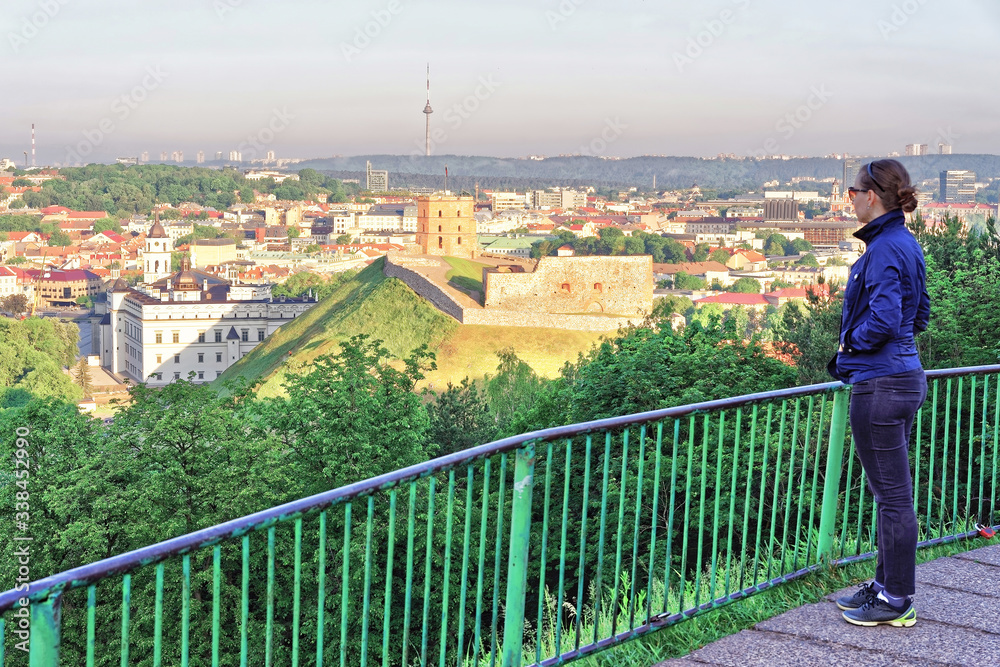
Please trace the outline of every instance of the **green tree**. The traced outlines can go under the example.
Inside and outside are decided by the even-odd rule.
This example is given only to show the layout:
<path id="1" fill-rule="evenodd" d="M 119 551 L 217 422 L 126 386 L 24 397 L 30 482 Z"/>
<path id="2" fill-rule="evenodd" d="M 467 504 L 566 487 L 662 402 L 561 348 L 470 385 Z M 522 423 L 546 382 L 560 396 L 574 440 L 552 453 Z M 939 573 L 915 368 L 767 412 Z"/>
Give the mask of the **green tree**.
<path id="1" fill-rule="evenodd" d="M 798 265 L 815 268 L 819 268 L 820 264 L 816 258 L 812 253 L 807 253 L 794 263 Z"/>
<path id="2" fill-rule="evenodd" d="M 682 271 L 675 273 L 674 280 L 674 289 L 683 290 L 694 290 L 705 289 L 707 285 L 705 280 L 696 276 L 692 276 Z"/>
<path id="3" fill-rule="evenodd" d="M 288 377 L 286 384 L 287 398 L 272 399 L 264 403 L 261 423 L 287 454 L 285 460 L 297 481 L 297 495 L 308 495 L 371 477 L 425 460 L 432 451 L 427 448 L 426 436 L 429 425 L 427 412 L 413 389 L 426 370 L 434 368 L 433 356 L 424 345 L 402 361 L 402 368 L 398 368 L 381 342 L 360 334 L 342 343 L 339 353 L 319 356 L 308 373 Z"/>
<path id="4" fill-rule="evenodd" d="M 731 256 L 726 250 L 720 248 L 714 251 L 709 255 L 708 259 L 712 261 L 718 262 L 725 265 L 729 260 Z"/>
<path id="5" fill-rule="evenodd" d="M 353 240 L 352 235 L 348 234 L 341 234 L 335 240 L 336 245 L 344 245 L 351 244 Z"/>
<path id="6" fill-rule="evenodd" d="M 777 347 L 794 359 L 799 381 L 802 385 L 831 381 L 826 365 L 838 350 L 843 301 L 835 285 L 829 285 L 829 296 L 811 290 L 807 291 L 807 302 L 803 305 L 792 302 L 782 305 L 781 320 L 775 328 L 774 334 Z"/>
<path id="7" fill-rule="evenodd" d="M 760 281 L 749 277 L 742 277 L 735 281 L 730 287 L 728 291 L 735 293 L 758 294 L 762 293 L 762 287 Z"/>
<path id="8" fill-rule="evenodd" d="M 94 233 L 98 234 L 105 231 L 111 231 L 117 233 L 122 233 L 122 229 L 120 224 L 117 220 L 110 218 L 105 218 L 94 222 Z"/>
<path id="9" fill-rule="evenodd" d="M 80 387 L 84 397 L 90 396 L 92 388 L 92 378 L 89 365 L 86 356 L 81 356 L 79 361 L 76 366 L 75 380 Z"/>
<path id="10" fill-rule="evenodd" d="M 0 303 L 3 309 L 16 317 L 28 311 L 29 303 L 27 296 L 21 292 L 4 297 Z"/>
<path id="11" fill-rule="evenodd" d="M 64 247 L 72 245 L 72 241 L 68 234 L 61 230 L 58 229 L 53 231 L 48 240 L 48 245 L 55 247 Z"/>
<path id="12" fill-rule="evenodd" d="M 696 244 L 692 254 L 692 262 L 702 262 L 707 260 L 709 256 L 710 244 L 706 243 Z"/>
<path id="13" fill-rule="evenodd" d="M 809 251 L 813 249 L 813 245 L 809 242 L 802 238 L 797 238 L 791 241 L 791 248 L 792 252 L 788 253 L 789 254 L 797 253 L 805 251 Z"/>
<path id="14" fill-rule="evenodd" d="M 496 438 L 498 428 L 496 420 L 491 413 L 485 394 L 466 377 L 458 387 L 448 382 L 446 389 L 439 393 L 432 392 L 433 401 L 427 404 L 429 419 L 428 440 L 438 446 L 440 455 L 461 451 L 482 444 L 490 442 Z"/>
<path id="15" fill-rule="evenodd" d="M 296 227 L 289 227 L 287 232 L 289 238 L 299 238 L 301 234 L 300 228 Z"/>

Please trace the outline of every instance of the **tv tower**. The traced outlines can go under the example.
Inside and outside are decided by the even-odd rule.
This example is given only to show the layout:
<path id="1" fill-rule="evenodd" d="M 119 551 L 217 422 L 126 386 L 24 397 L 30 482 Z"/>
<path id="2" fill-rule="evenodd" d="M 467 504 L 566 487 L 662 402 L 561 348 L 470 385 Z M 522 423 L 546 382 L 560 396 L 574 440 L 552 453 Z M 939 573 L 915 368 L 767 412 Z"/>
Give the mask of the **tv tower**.
<path id="1" fill-rule="evenodd" d="M 426 117 L 425 148 L 425 156 L 431 156 L 430 128 L 430 116 L 433 112 L 429 100 L 429 62 L 427 68 L 427 102 L 423 111 Z"/>
<path id="2" fill-rule="evenodd" d="M 31 159 L 31 166 L 34 167 L 36 166 L 36 157 L 35 134 L 35 126 L 34 122 L 31 126 L 32 134 Z"/>

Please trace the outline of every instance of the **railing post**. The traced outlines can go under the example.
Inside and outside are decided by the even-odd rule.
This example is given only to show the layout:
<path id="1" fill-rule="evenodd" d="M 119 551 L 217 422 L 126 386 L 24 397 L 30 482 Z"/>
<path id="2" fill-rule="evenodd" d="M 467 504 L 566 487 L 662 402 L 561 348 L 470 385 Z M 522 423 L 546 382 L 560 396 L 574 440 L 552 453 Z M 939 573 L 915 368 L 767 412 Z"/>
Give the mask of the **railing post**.
<path id="1" fill-rule="evenodd" d="M 535 452 L 533 443 L 529 443 L 517 451 L 514 471 L 507 585 L 502 660 L 503 667 L 520 667 L 521 663 L 524 628 L 524 618 L 531 519 L 532 494 Z"/>
<path id="2" fill-rule="evenodd" d="M 57 593 L 43 600 L 32 602 L 30 606 L 30 629 L 29 662 L 30 667 L 58 667 L 59 657 L 61 610 L 61 593 Z"/>
<path id="3" fill-rule="evenodd" d="M 845 386 L 835 392 L 829 432 L 828 447 L 819 532 L 818 557 L 819 561 L 830 561 L 836 529 L 836 517 L 838 512 L 840 487 L 848 412 L 849 389 Z"/>

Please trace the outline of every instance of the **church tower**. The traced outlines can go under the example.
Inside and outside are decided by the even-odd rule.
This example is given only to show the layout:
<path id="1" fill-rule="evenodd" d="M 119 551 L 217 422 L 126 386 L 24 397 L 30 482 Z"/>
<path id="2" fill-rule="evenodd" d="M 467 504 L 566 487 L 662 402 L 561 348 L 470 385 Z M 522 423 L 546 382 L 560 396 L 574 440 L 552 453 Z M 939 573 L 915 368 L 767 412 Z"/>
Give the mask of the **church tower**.
<path id="1" fill-rule="evenodd" d="M 171 254 L 173 250 L 172 242 L 161 223 L 157 220 L 151 228 L 146 237 L 143 257 L 144 269 L 143 283 L 152 283 L 171 274 Z"/>

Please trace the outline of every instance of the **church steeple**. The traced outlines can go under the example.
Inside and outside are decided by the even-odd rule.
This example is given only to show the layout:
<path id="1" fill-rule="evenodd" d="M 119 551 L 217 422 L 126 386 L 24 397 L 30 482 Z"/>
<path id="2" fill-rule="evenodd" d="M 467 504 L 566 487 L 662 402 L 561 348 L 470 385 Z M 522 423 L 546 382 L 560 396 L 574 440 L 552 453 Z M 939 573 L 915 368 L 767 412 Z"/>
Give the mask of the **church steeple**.
<path id="1" fill-rule="evenodd" d="M 147 234 L 145 244 L 143 256 L 144 273 L 143 282 L 152 283 L 171 274 L 172 270 L 171 263 L 171 254 L 173 250 L 172 241 L 161 223 L 157 211 L 154 223 Z"/>

